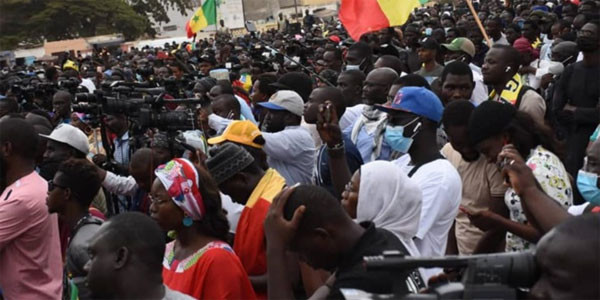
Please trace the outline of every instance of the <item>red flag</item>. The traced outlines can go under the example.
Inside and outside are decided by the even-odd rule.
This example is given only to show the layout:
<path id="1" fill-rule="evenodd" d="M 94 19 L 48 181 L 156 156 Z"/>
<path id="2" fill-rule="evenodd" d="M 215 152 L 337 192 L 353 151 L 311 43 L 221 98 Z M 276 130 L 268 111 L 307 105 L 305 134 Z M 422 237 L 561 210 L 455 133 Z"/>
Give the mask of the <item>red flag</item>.
<path id="1" fill-rule="evenodd" d="M 341 7 L 339 13 L 339 17 L 347 31 L 355 41 L 358 41 L 361 35 L 368 32 L 379 30 L 384 28 L 402 25 L 407 21 L 410 14 L 415 8 L 421 5 L 420 0 L 342 0 Z"/>
<path id="2" fill-rule="evenodd" d="M 186 23 L 186 28 L 185 26 L 187 35 L 188 38 L 192 38 L 194 34 L 191 29 L 189 21 L 187 22 Z"/>

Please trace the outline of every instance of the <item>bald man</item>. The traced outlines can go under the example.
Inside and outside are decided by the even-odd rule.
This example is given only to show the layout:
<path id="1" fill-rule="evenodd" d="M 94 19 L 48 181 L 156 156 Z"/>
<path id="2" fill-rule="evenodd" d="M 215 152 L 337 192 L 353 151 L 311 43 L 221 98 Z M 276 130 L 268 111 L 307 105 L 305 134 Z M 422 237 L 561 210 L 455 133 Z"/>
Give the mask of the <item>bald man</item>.
<path id="1" fill-rule="evenodd" d="M 354 121 L 352 126 L 345 128 L 343 132 L 354 144 L 358 149 L 364 162 L 367 163 L 374 160 L 389 160 L 391 151 L 388 145 L 384 141 L 383 136 L 387 122 L 387 114 L 375 109 L 374 105 L 386 103 L 389 90 L 399 74 L 391 68 L 384 67 L 373 70 L 369 73 L 366 78 L 363 89 L 364 108 L 361 115 Z"/>

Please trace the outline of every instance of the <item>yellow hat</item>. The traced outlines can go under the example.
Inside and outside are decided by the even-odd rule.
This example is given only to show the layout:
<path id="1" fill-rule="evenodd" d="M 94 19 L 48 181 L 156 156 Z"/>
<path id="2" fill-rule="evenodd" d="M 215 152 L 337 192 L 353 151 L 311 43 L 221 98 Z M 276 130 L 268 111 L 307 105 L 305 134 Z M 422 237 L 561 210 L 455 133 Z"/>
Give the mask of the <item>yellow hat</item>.
<path id="1" fill-rule="evenodd" d="M 263 146 L 258 144 L 254 142 L 255 138 L 261 135 L 259 128 L 252 122 L 247 120 L 242 121 L 234 121 L 230 123 L 221 136 L 210 138 L 207 142 L 212 145 L 222 143 L 226 141 L 234 142 L 240 144 L 247 145 L 255 148 L 262 149 Z"/>
<path id="2" fill-rule="evenodd" d="M 63 70 L 65 70 L 69 68 L 73 69 L 77 71 L 79 71 L 79 67 L 72 61 L 71 60 L 67 60 L 63 66 Z"/>

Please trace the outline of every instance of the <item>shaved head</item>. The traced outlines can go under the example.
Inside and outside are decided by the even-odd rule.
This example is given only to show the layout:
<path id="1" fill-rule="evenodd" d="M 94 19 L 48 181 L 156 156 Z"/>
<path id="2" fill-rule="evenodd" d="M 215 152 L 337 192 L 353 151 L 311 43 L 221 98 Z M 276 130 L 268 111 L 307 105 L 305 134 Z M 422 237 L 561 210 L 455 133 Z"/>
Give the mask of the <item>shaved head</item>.
<path id="1" fill-rule="evenodd" d="M 377 78 L 382 80 L 381 83 L 384 84 L 390 84 L 390 85 L 395 81 L 398 76 L 398 74 L 394 69 L 387 67 L 381 67 L 383 68 L 379 68 L 375 69 L 368 74 L 366 80 L 370 78 Z"/>
<path id="2" fill-rule="evenodd" d="M 363 97 L 367 105 L 381 104 L 385 103 L 387 100 L 388 93 L 392 85 L 397 78 L 398 77 L 398 73 L 392 69 L 387 67 L 383 67 L 374 70 L 369 73 L 366 78 L 363 89 Z"/>

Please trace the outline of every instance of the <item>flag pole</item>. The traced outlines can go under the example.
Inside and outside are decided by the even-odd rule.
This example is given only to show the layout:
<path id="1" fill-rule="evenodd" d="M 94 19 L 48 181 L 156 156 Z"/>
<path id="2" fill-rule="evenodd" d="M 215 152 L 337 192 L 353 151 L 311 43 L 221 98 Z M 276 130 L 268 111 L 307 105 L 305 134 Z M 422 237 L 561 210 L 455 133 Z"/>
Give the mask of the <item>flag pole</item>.
<path id="1" fill-rule="evenodd" d="M 475 20 L 477 25 L 478 25 L 479 29 L 487 43 L 488 47 L 492 48 L 492 44 L 491 41 L 484 28 L 472 4 L 471 0 L 465 0 L 465 1 L 469 8 Z"/>
<path id="2" fill-rule="evenodd" d="M 215 6 L 215 36 L 218 31 L 219 20 L 218 15 L 217 4 L 217 0 L 214 0 Z"/>

